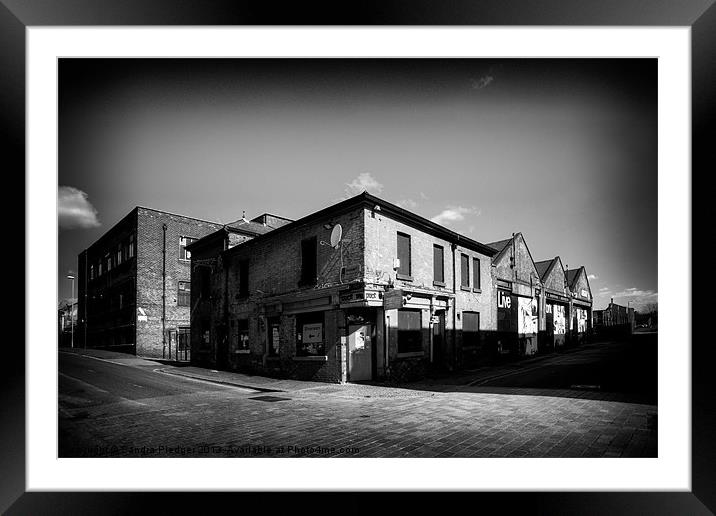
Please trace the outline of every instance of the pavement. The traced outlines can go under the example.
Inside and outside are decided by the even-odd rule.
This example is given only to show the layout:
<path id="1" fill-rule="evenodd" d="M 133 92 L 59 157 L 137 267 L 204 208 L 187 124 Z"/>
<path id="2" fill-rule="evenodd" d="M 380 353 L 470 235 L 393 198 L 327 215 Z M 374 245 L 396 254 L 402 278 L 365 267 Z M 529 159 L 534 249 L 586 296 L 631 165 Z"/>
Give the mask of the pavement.
<path id="1" fill-rule="evenodd" d="M 480 369 L 453 385 L 434 378 L 397 387 L 377 384 L 330 384 L 276 379 L 176 365 L 99 350 L 60 352 L 59 389 L 59 453 L 61 457 L 94 456 L 131 457 L 223 456 L 227 457 L 657 457 L 657 405 L 599 398 L 610 393 L 571 388 L 551 388 L 554 370 L 579 371 L 580 365 L 614 355 L 617 362 L 623 359 L 621 347 L 597 347 L 561 356 L 532 359 L 488 371 Z"/>

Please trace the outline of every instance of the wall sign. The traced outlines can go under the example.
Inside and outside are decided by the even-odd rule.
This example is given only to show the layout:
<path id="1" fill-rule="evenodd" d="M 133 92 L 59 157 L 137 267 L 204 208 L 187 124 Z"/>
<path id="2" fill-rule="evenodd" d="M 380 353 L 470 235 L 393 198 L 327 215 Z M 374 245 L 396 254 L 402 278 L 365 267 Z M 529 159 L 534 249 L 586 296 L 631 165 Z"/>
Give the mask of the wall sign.
<path id="1" fill-rule="evenodd" d="M 303 328 L 302 343 L 323 343 L 323 323 L 314 323 L 312 324 L 304 324 Z"/>
<path id="2" fill-rule="evenodd" d="M 400 309 L 403 305 L 403 289 L 393 289 L 385 292 L 383 297 L 384 305 L 384 310 Z"/>
<path id="3" fill-rule="evenodd" d="M 497 304 L 498 308 L 507 308 L 507 309 L 511 308 L 511 298 L 510 293 L 506 291 L 498 290 L 497 293 L 498 298 L 497 299 Z"/>

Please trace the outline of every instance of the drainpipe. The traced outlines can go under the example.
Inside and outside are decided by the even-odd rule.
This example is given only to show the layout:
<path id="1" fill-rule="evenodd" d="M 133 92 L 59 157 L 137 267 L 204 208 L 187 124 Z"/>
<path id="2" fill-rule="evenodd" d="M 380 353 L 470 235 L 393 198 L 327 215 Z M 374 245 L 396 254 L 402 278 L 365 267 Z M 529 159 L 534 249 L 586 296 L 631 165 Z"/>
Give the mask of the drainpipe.
<path id="1" fill-rule="evenodd" d="M 163 232 L 162 273 L 162 331 L 163 353 L 163 358 L 165 358 L 166 344 L 165 319 L 166 313 L 166 238 L 167 226 L 165 222 L 162 226 Z"/>
<path id="2" fill-rule="evenodd" d="M 452 256 L 452 275 L 453 283 L 452 287 L 453 295 L 453 310 L 452 317 L 453 321 L 452 342 L 452 350 L 453 356 L 456 352 L 456 336 L 457 332 L 456 325 L 457 305 L 456 300 L 457 300 L 456 293 L 456 256 L 457 242 L 451 244 Z M 459 234 L 457 238 L 459 242 Z"/>
<path id="3" fill-rule="evenodd" d="M 85 248 L 85 277 L 84 306 L 84 311 L 83 315 L 84 323 L 84 328 L 83 349 L 87 350 L 86 349 L 87 334 L 88 316 L 88 291 L 89 287 L 88 278 L 88 252 Z"/>

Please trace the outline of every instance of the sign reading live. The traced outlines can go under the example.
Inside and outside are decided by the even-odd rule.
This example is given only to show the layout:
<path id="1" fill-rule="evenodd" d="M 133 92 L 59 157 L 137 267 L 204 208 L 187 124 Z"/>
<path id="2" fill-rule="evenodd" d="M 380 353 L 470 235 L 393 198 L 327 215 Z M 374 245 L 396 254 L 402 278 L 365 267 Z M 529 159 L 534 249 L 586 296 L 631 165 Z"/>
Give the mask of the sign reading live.
<path id="1" fill-rule="evenodd" d="M 499 289 L 497 292 L 498 299 L 497 297 L 497 304 L 498 308 L 507 308 L 507 309 L 511 308 L 511 303 L 512 303 L 511 299 L 510 292 L 504 291 Z"/>

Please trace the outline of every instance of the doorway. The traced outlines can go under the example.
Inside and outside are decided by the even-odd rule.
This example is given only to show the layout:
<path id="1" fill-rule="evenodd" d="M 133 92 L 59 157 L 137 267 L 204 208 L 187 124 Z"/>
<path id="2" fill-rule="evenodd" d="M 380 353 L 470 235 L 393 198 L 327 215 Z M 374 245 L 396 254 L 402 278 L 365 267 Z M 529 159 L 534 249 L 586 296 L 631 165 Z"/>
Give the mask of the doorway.
<path id="1" fill-rule="evenodd" d="M 440 310 L 435 312 L 435 318 L 432 325 L 433 341 L 433 345 L 432 364 L 435 369 L 442 369 L 445 365 L 445 323 L 445 310 Z"/>
<path id="2" fill-rule="evenodd" d="M 348 329 L 349 333 L 348 338 L 348 381 L 361 381 L 372 380 L 372 343 L 371 334 L 372 328 L 370 324 L 362 324 L 360 325 L 349 325 Z"/>

